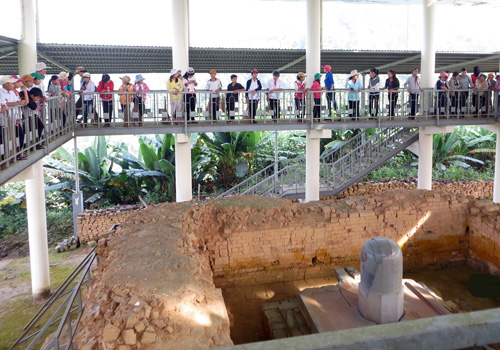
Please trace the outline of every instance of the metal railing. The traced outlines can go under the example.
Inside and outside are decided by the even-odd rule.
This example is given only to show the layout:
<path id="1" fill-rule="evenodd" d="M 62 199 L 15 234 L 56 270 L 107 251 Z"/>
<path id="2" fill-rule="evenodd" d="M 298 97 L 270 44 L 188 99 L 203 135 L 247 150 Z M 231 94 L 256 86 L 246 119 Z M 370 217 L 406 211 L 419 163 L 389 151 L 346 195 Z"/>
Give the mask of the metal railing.
<path id="1" fill-rule="evenodd" d="M 214 198 L 219 199 L 229 195 L 246 194 L 270 194 L 270 189 L 282 183 L 282 177 L 284 173 L 290 172 L 294 169 L 305 168 L 305 158 L 297 158 L 293 159 L 284 159 L 276 161 L 266 167 L 243 181 L 239 184 Z M 365 130 L 350 139 L 342 143 L 342 145 L 334 149 L 319 158 L 321 163 L 332 163 L 360 145 L 366 137 L 367 130 Z M 291 185 L 295 183 L 287 183 Z"/>
<path id="2" fill-rule="evenodd" d="M 82 298 L 82 288 L 89 283 L 91 276 L 91 267 L 94 261 L 97 257 L 94 247 L 78 266 L 52 295 L 37 313 L 24 328 L 24 332 L 18 340 L 12 346 L 9 350 L 20 348 L 22 345 L 24 349 L 32 349 L 37 346 L 40 346 L 40 342 L 45 340 L 47 330 L 54 325 L 58 325 L 53 338 L 44 349 L 46 350 L 61 349 L 73 349 L 73 339 L 76 332 L 77 326 L 84 310 L 84 304 Z M 56 304 L 61 298 L 65 298 L 43 327 L 39 330 L 33 332 L 34 329 L 39 327 L 38 323 Z M 64 344 L 60 344 L 60 339 L 64 331 L 69 341 Z M 72 316 L 76 321 L 76 325 L 72 325 Z"/>
<path id="3" fill-rule="evenodd" d="M 74 104 L 72 100 L 62 96 L 60 97 L 48 97 L 46 103 L 38 103 L 35 109 L 33 110 L 26 106 L 22 106 L 8 107 L 6 113 L 0 113 L 0 170 L 7 168 L 20 161 L 38 150 L 43 149 L 50 143 L 54 141 L 59 137 L 73 131 L 75 127 L 74 110 Z"/>

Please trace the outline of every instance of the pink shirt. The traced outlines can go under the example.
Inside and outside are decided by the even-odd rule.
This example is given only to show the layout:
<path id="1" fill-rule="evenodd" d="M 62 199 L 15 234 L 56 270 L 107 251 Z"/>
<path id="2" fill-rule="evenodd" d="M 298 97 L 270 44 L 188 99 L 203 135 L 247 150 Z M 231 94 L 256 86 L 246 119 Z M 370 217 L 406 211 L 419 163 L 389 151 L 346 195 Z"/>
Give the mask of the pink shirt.
<path id="1" fill-rule="evenodd" d="M 314 81 L 310 89 L 310 90 L 317 91 L 322 91 L 322 88 L 320 82 L 316 80 L 317 81 Z M 314 98 L 321 98 L 321 93 L 314 93 Z"/>
<path id="2" fill-rule="evenodd" d="M 133 87 L 134 91 L 139 91 L 142 87 L 142 91 L 145 92 L 149 92 L 150 90 L 148 86 L 144 83 L 143 83 L 139 86 L 140 85 L 136 83 Z M 139 96 L 143 98 L 143 102 L 144 100 L 145 102 L 147 94 L 137 94 L 137 96 Z"/>
<path id="3" fill-rule="evenodd" d="M 299 80 L 295 81 L 295 88 L 297 92 L 296 94 L 295 92 L 295 98 L 299 99 L 303 99 L 304 95 L 302 92 L 298 92 L 300 91 L 304 91 L 306 89 L 306 85 L 305 81 L 301 83 L 302 82 L 298 81 Z"/>

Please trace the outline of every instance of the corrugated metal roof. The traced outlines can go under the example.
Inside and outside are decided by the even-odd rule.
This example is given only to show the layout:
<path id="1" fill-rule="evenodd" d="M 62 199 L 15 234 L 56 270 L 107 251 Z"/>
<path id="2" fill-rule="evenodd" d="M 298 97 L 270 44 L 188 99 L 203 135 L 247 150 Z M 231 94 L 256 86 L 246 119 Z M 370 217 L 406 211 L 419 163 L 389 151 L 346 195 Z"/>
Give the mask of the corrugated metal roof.
<path id="1" fill-rule="evenodd" d="M 82 66 L 94 73 L 128 73 L 132 72 L 153 73 L 167 73 L 172 67 L 172 47 L 148 46 L 82 45 L 66 44 L 38 44 L 39 60 L 45 62 L 54 68 L 48 70 L 48 74 L 57 74 L 63 69 L 73 70 L 76 66 Z M 255 67 L 262 72 L 270 72 L 283 66 L 282 73 L 294 73 L 306 70 L 305 49 L 256 49 L 234 48 L 205 48 L 193 47 L 189 49 L 190 65 L 198 71 L 208 71 L 213 68 L 222 73 L 246 72 Z M 407 73 L 414 67 L 420 65 L 420 51 L 376 51 L 358 50 L 354 51 L 342 50 L 323 50 L 321 56 L 321 65 L 330 64 L 335 73 L 346 74 L 352 70 L 367 71 L 373 67 L 383 67 L 382 72 L 386 69 L 394 69 L 398 72 Z M 450 70 L 458 70 L 463 65 L 467 65 L 470 71 L 475 64 L 481 65 L 482 72 L 499 71 L 500 53 L 441 52 L 436 55 L 436 70 L 445 67 Z M 12 74 L 18 72 L 17 53 L 6 56 L 1 52 L 11 52 L 17 41 L 9 38 L 0 37 L 0 74 Z M 55 66 L 56 61 L 60 66 Z"/>

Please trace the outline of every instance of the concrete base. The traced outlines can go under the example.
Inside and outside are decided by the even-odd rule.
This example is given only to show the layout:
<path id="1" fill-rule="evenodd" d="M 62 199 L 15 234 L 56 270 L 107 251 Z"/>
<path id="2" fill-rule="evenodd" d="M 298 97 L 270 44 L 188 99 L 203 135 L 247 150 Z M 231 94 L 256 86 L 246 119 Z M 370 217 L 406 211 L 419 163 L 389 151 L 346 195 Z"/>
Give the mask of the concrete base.
<path id="1" fill-rule="evenodd" d="M 336 272 L 340 270 L 338 276 L 339 284 L 318 288 L 313 288 L 307 289 L 299 293 L 298 297 L 301 304 L 301 309 L 309 324 L 312 333 L 318 333 L 350 329 L 378 325 L 375 323 L 367 320 L 362 317 L 358 310 L 358 287 L 359 281 L 355 276 L 354 278 L 345 273 L 341 273 L 343 269 L 337 269 Z M 406 321 L 449 314 L 452 313 L 442 306 L 426 287 L 410 279 L 403 279 L 404 293 L 404 306 L 405 314 L 399 321 Z"/>

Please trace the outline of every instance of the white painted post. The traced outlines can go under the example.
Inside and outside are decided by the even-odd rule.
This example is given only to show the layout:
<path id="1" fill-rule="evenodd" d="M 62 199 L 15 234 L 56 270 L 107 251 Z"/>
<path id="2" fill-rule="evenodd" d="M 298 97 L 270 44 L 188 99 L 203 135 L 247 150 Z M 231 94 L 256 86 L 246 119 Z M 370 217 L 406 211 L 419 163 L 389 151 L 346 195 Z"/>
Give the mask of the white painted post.
<path id="1" fill-rule="evenodd" d="M 306 49 L 306 62 L 307 84 L 310 88 L 314 80 L 314 74 L 320 72 L 321 56 L 321 6 L 322 0 L 307 0 L 307 26 Z"/>
<path id="2" fill-rule="evenodd" d="M 494 203 L 500 203 L 500 126 L 496 126 L 496 151 L 495 160 L 494 179 L 493 200 Z"/>
<path id="3" fill-rule="evenodd" d="M 26 198 L 29 240 L 30 260 L 33 298 L 39 298 L 44 297 L 48 295 L 50 291 L 49 261 L 46 216 L 45 195 L 43 171 L 43 161 L 41 159 L 32 165 L 33 174 L 33 178 L 25 181 Z"/>
<path id="4" fill-rule="evenodd" d="M 322 0 L 307 0 L 307 26 L 306 49 L 306 61 L 307 85 L 311 86 L 314 80 L 314 74 L 320 73 L 321 55 L 321 22 L 322 15 L 321 10 Z M 306 133 L 306 167 L 305 190 L 305 202 L 314 201 L 319 200 L 320 180 L 320 138 L 314 135 L 315 130 L 308 130 Z"/>
<path id="5" fill-rule="evenodd" d="M 305 202 L 315 201 L 319 201 L 320 183 L 320 138 L 314 138 L 311 134 L 312 130 L 306 130 L 306 161 L 305 194 Z"/>
<path id="6" fill-rule="evenodd" d="M 179 69 L 184 73 L 187 69 L 189 65 L 189 12 L 188 10 L 189 4 L 188 0 L 172 0 L 172 16 L 173 34 L 174 40 L 172 48 L 173 68 Z M 192 180 L 191 157 L 190 134 L 175 134 L 175 161 L 176 165 L 175 169 L 176 183 L 176 202 L 190 201 L 192 198 Z"/>
<path id="7" fill-rule="evenodd" d="M 191 153 L 190 134 L 175 134 L 175 160 L 176 164 L 175 168 L 176 184 L 176 202 L 190 201 L 192 198 L 192 181 L 191 158 Z"/>
<path id="8" fill-rule="evenodd" d="M 421 59 L 421 86 L 424 88 L 431 88 L 434 86 L 435 64 L 435 54 L 436 56 L 434 30 L 436 21 L 435 14 L 436 0 L 423 0 L 423 12 L 424 32 L 423 45 Z M 420 128 L 419 143 L 418 187 L 418 189 L 432 190 L 432 167 L 433 145 L 433 134 L 424 134 L 424 129 Z M 425 111 L 428 111 L 432 102 L 432 93 L 421 96 Z"/>
<path id="9" fill-rule="evenodd" d="M 37 36 L 36 29 L 35 8 L 32 0 L 21 0 L 22 28 L 22 32 L 21 39 L 18 44 L 18 61 L 19 75 L 22 76 L 22 75 L 32 73 L 37 61 L 37 53 L 36 42 Z"/>

